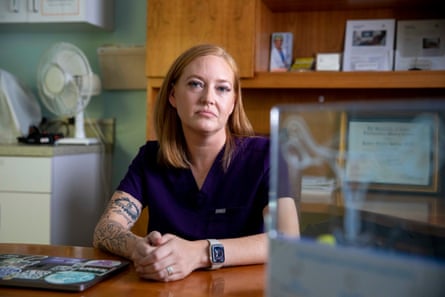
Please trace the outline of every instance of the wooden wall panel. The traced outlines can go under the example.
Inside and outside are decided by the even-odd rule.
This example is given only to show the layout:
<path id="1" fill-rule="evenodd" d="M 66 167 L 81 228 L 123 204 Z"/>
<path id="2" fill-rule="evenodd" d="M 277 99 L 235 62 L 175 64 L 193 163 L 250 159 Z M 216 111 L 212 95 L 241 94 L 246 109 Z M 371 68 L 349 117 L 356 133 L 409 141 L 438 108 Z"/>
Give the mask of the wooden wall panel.
<path id="1" fill-rule="evenodd" d="M 257 1 L 253 0 L 233 1 L 228 0 L 210 1 L 188 0 L 149 0 L 148 4 L 147 21 L 147 53 L 146 74 L 150 77 L 163 77 L 176 57 L 185 50 L 195 45 L 203 43 L 213 43 L 225 47 L 234 57 L 237 61 L 243 77 L 253 77 L 254 69 L 254 58 L 252 54 L 255 46 L 255 31 L 256 17 L 255 10 Z"/>

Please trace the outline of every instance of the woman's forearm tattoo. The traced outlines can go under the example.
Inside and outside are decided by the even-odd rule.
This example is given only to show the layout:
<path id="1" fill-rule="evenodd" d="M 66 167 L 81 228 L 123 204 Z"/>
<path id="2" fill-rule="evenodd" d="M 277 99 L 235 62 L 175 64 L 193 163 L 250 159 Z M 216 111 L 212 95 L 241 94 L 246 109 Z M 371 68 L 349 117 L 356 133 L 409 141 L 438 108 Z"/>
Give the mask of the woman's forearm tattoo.
<path id="1" fill-rule="evenodd" d="M 137 205 L 130 200 L 130 198 L 123 196 L 122 196 L 115 199 L 110 207 L 112 212 L 121 215 L 127 220 L 127 225 L 132 226 L 136 221 L 140 215 L 141 211 L 137 206 Z"/>
<path id="2" fill-rule="evenodd" d="M 129 257 L 128 251 L 128 241 L 134 238 L 134 234 L 127 232 L 123 232 L 122 225 L 116 222 L 109 220 L 103 222 L 102 226 L 97 230 L 101 230 L 96 234 L 97 239 L 99 243 L 99 247 L 102 249 L 108 250 L 117 254 L 121 255 L 125 257 Z"/>
<path id="3" fill-rule="evenodd" d="M 125 196 L 124 192 L 121 196 L 113 198 L 112 202 L 109 204 L 108 208 L 96 229 L 94 240 L 97 246 L 104 249 L 126 257 L 132 256 L 129 253 L 129 243 L 137 239 L 137 236 L 130 231 L 130 228 L 135 224 L 141 213 L 140 207 L 136 204 L 132 202 L 130 198 Z M 126 226 L 110 218 L 107 214 L 112 212 L 126 219 Z"/>
<path id="4" fill-rule="evenodd" d="M 138 218 L 140 214 L 140 211 L 133 202 L 132 203 L 128 197 L 121 197 L 116 199 L 115 198 L 113 205 L 114 205 L 113 210 L 116 213 L 122 214 L 127 220 L 129 224 L 133 224 Z"/>

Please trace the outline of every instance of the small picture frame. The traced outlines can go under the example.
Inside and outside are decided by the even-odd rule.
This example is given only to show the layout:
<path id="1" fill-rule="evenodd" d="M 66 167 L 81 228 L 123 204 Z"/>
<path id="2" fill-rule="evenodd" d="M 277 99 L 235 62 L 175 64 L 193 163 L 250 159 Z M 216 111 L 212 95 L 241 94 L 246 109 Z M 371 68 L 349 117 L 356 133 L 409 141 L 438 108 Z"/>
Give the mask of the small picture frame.
<path id="1" fill-rule="evenodd" d="M 292 65 L 293 55 L 293 34 L 290 32 L 274 32 L 271 36 L 271 42 L 270 57 L 269 70 L 272 72 L 285 72 L 289 70 Z"/>
<path id="2" fill-rule="evenodd" d="M 343 158 L 342 165 L 345 171 L 344 182 L 351 183 L 368 184 L 368 190 L 381 190 L 398 192 L 439 193 L 440 189 L 439 138 L 439 116 L 434 113 L 411 114 L 371 113 L 356 115 L 349 115 L 345 113 L 342 117 L 341 149 Z"/>

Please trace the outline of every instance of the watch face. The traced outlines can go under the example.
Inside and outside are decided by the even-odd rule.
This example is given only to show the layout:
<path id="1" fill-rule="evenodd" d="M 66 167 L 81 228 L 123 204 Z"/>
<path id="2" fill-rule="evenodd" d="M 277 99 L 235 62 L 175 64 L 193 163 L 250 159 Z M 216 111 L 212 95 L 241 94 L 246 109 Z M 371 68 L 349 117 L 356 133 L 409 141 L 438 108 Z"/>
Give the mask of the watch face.
<path id="1" fill-rule="evenodd" d="M 212 247 L 212 262 L 215 263 L 224 263 L 225 259 L 224 251 L 224 247 L 220 245 L 216 245 Z"/>

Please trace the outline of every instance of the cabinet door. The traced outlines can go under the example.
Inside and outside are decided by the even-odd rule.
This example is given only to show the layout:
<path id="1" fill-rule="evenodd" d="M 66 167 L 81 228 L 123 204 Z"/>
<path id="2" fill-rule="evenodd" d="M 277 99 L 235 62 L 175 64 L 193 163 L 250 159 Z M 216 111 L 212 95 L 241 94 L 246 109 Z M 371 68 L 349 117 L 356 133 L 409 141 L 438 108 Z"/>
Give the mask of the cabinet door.
<path id="1" fill-rule="evenodd" d="M 208 1 L 190 0 L 148 0 L 147 21 L 147 57 L 146 72 L 148 77 L 164 77 L 176 57 L 189 47 L 202 43 L 214 43 L 224 47 L 233 55 L 239 66 L 242 77 L 253 77 L 255 56 L 254 52 L 255 32 L 256 0 L 235 1 L 231 0 Z"/>
<path id="2" fill-rule="evenodd" d="M 15 23 L 26 22 L 27 18 L 27 13 L 26 8 L 27 0 L 0 0 L 0 23 Z"/>
<path id="3" fill-rule="evenodd" d="M 0 192 L 0 242 L 29 243 L 50 244 L 50 194 L 21 193 L 7 192 Z"/>
<path id="4" fill-rule="evenodd" d="M 48 157 L 18 157 L 2 156 L 0 159 L 0 192 L 24 192 L 51 193 L 51 178 L 52 160 Z"/>
<path id="5" fill-rule="evenodd" d="M 28 22 L 38 23 L 39 22 L 65 22 L 82 21 L 86 20 L 85 11 L 85 0 L 69 0 L 57 1 L 39 0 L 28 0 L 28 9 L 29 13 L 28 18 Z"/>
<path id="6" fill-rule="evenodd" d="M 63 23 L 80 25 L 81 24 L 90 24 L 108 30 L 112 30 L 114 25 L 114 0 L 0 0 L 0 23 Z"/>

